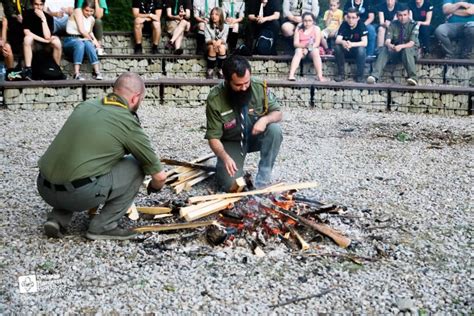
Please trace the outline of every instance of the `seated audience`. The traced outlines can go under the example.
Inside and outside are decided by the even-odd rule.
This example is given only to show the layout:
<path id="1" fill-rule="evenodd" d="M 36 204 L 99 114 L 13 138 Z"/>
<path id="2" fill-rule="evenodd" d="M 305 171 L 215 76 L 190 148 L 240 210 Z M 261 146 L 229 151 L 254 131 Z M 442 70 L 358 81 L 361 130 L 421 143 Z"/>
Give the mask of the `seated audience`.
<path id="1" fill-rule="evenodd" d="M 251 1 L 248 16 L 248 24 L 249 30 L 246 34 L 246 47 L 254 47 L 254 40 L 256 39 L 254 51 L 255 54 L 264 55 L 271 54 L 276 55 L 276 42 L 279 35 L 280 27 L 280 23 L 279 23 L 281 7 L 280 0 L 262 0 L 258 1 Z"/>
<path id="2" fill-rule="evenodd" d="M 379 25 L 377 37 L 377 50 L 384 46 L 385 37 L 386 29 L 390 26 L 391 22 L 397 18 L 398 6 L 397 0 L 387 0 L 383 2 L 377 7 L 378 11 Z"/>
<path id="3" fill-rule="evenodd" d="M 228 50 L 232 53 L 236 49 L 239 35 L 243 30 L 242 25 L 245 15 L 245 3 L 241 0 L 222 0 L 222 9 L 224 10 L 225 20 L 229 27 L 229 32 L 227 40 Z"/>
<path id="4" fill-rule="evenodd" d="M 411 18 L 418 23 L 419 29 L 419 39 L 421 51 L 421 56 L 426 55 L 430 53 L 430 42 L 431 26 L 430 26 L 433 13 L 433 5 L 431 5 L 430 0 L 410 0 L 409 6 L 411 13 Z"/>
<path id="5" fill-rule="evenodd" d="M 93 16 L 94 12 L 94 0 L 85 0 L 82 5 L 81 20 L 83 24 L 83 29 L 88 33 L 89 37 L 84 37 L 79 31 L 78 22 L 75 11 L 67 23 L 66 29 L 67 35 L 64 39 L 64 52 L 73 60 L 74 73 L 73 78 L 76 80 L 86 80 L 80 73 L 80 67 L 86 55 L 94 69 L 93 78 L 97 80 L 102 80 L 103 78 L 100 72 L 98 56 L 97 57 L 96 48 L 100 47 L 98 42 L 95 37 L 93 32 L 94 18 Z"/>
<path id="6" fill-rule="evenodd" d="M 6 17 L 2 17 L 2 31 L 0 39 L 0 47 L 3 56 L 6 69 L 6 80 L 18 80 L 22 79 L 21 71 L 14 71 L 14 57 L 11 46 L 8 42 L 7 37 L 8 21 Z"/>
<path id="7" fill-rule="evenodd" d="M 216 59 L 217 61 L 217 66 L 218 70 L 217 75 L 219 79 L 223 79 L 222 65 L 226 58 L 227 50 L 227 38 L 229 30 L 229 26 L 225 23 L 223 11 L 220 7 L 214 7 L 210 13 L 210 19 L 205 28 L 205 42 L 207 46 L 207 68 L 206 79 L 212 79 L 214 74 L 214 69 L 216 65 Z"/>
<path id="8" fill-rule="evenodd" d="M 219 0 L 193 0 L 193 15 L 196 22 L 196 54 L 201 55 L 203 54 L 205 45 L 204 32 L 206 26 L 209 22 L 210 14 L 211 9 L 215 7 L 219 7 Z"/>
<path id="9" fill-rule="evenodd" d="M 108 8 L 106 0 L 94 0 L 95 9 L 94 14 L 95 22 L 93 31 L 96 38 L 100 46 L 97 50 L 97 55 L 105 55 L 105 51 L 103 48 L 103 42 L 102 44 L 103 36 L 103 23 L 102 18 L 104 14 L 108 14 Z M 82 11 L 82 7 L 84 0 L 75 0 L 75 7 L 77 23 L 80 28 L 82 24 L 81 19 L 82 19 L 81 15 Z M 80 33 L 83 34 L 83 33 L 80 29 Z"/>
<path id="10" fill-rule="evenodd" d="M 457 57 L 452 41 L 456 39 L 458 40 L 461 46 L 461 58 L 471 59 L 473 55 L 472 51 L 474 39 L 474 4 L 472 0 L 467 1 L 451 0 L 443 0 L 443 12 L 447 18 L 447 22 L 438 26 L 435 32 L 435 34 L 440 43 L 446 58 L 453 58 Z"/>
<path id="11" fill-rule="evenodd" d="M 294 35 L 294 41 L 295 53 L 292 60 L 288 80 L 295 81 L 295 73 L 302 59 L 307 56 L 311 57 L 319 81 L 327 81 L 322 72 L 322 62 L 320 57 L 319 48 L 321 37 L 321 31 L 319 27 L 315 25 L 315 18 L 311 12 L 305 12 L 302 17 L 303 21 L 298 27 Z"/>
<path id="12" fill-rule="evenodd" d="M 345 73 L 344 69 L 345 65 L 345 57 L 353 58 L 356 62 L 356 73 L 355 82 L 364 82 L 364 72 L 366 56 L 367 38 L 368 31 L 364 23 L 360 21 L 359 11 L 351 7 L 346 14 L 346 21 L 344 21 L 339 29 L 336 39 L 335 46 L 335 54 L 337 69 L 337 75 L 334 81 L 343 81 L 345 78 Z"/>
<path id="13" fill-rule="evenodd" d="M 330 54 L 333 52 L 329 49 L 328 40 L 332 40 L 336 38 L 337 33 L 340 26 L 344 20 L 343 15 L 343 11 L 339 9 L 339 0 L 330 0 L 329 5 L 329 9 L 325 13 L 323 18 L 326 28 L 323 29 L 322 32 L 321 46 L 325 49 L 326 53 Z"/>
<path id="14" fill-rule="evenodd" d="M 133 0 L 132 7 L 132 13 L 134 17 L 134 37 L 135 41 L 134 54 L 143 54 L 142 41 L 144 28 L 148 31 L 152 31 L 152 47 L 151 54 L 158 54 L 158 47 L 161 36 L 161 24 L 162 4 L 162 0 Z"/>
<path id="15" fill-rule="evenodd" d="M 53 17 L 43 11 L 44 5 L 44 0 L 31 0 L 34 9 L 25 10 L 23 18 L 24 37 L 23 44 L 25 66 L 24 73 L 24 78 L 28 80 L 33 80 L 31 67 L 33 56 L 33 52 L 48 47 L 52 48 L 54 61 L 59 65 L 60 64 L 62 47 L 60 39 L 56 36 L 52 35 L 54 24 Z"/>
<path id="16" fill-rule="evenodd" d="M 46 0 L 44 6 L 44 11 L 53 17 L 54 21 L 54 27 L 53 34 L 58 35 L 63 35 L 66 31 L 66 27 L 69 16 L 71 16 L 74 9 L 74 0 Z"/>
<path id="17" fill-rule="evenodd" d="M 372 4 L 371 0 L 363 1 L 365 0 L 347 0 L 347 1 L 344 7 L 344 14 L 347 14 L 348 8 L 354 8 L 359 11 L 360 21 L 364 23 L 367 29 L 368 33 L 367 56 L 373 57 L 375 52 L 376 38 L 376 31 L 375 27 L 372 23 L 374 22 L 375 14 L 375 10 Z"/>
<path id="18" fill-rule="evenodd" d="M 184 39 L 185 32 L 189 32 L 191 24 L 190 25 L 191 10 L 192 6 L 191 4 L 191 0 L 166 0 L 166 21 L 167 31 L 171 36 L 170 41 L 166 44 L 166 48 L 173 51 L 175 55 L 180 55 L 184 52 L 181 46 Z"/>
<path id="19" fill-rule="evenodd" d="M 291 48 L 291 52 L 293 52 L 293 36 L 296 28 L 298 24 L 302 23 L 302 14 L 305 12 L 311 12 L 313 16 L 317 18 L 320 10 L 318 0 L 283 0 L 282 9 L 283 16 L 281 29 L 282 35 L 287 41 Z"/>
<path id="20" fill-rule="evenodd" d="M 418 24 L 414 21 L 410 19 L 408 6 L 404 4 L 399 4 L 397 15 L 397 20 L 393 21 L 388 28 L 386 36 L 385 46 L 381 48 L 373 69 L 372 74 L 367 78 L 367 82 L 371 84 L 375 83 L 380 77 L 384 68 L 389 60 L 397 61 L 401 58 L 403 64 L 407 72 L 408 76 L 407 83 L 410 85 L 417 85 L 416 65 L 415 64 L 417 56 L 417 49 L 419 44 L 418 39 Z"/>

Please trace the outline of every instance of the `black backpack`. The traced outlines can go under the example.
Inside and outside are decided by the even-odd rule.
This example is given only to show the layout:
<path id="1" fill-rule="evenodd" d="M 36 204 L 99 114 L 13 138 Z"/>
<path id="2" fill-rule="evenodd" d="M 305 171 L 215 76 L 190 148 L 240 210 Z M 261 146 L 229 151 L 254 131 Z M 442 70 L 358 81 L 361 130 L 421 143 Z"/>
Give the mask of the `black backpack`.
<path id="1" fill-rule="evenodd" d="M 59 65 L 57 65 L 52 56 L 51 53 L 47 53 L 40 51 L 35 53 L 32 63 L 32 74 L 34 80 L 62 80 L 67 79 L 65 75 L 62 71 Z"/>
<path id="2" fill-rule="evenodd" d="M 255 51 L 257 55 L 272 55 L 272 48 L 274 44 L 274 35 L 272 31 L 268 29 L 263 29 L 258 38 L 255 47 Z"/>

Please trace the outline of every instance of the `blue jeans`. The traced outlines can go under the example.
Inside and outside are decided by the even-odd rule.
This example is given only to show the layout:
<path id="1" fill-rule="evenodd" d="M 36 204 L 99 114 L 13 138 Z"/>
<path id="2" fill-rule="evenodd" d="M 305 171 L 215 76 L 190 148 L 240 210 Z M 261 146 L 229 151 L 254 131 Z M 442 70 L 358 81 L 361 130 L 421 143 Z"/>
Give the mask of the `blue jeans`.
<path id="1" fill-rule="evenodd" d="M 359 79 L 363 78 L 364 74 L 365 65 L 366 59 L 366 47 L 353 47 L 348 51 L 341 46 L 343 45 L 337 44 L 335 47 L 335 55 L 337 67 L 338 75 L 343 76 L 345 75 L 344 71 L 345 57 L 354 58 L 357 66 L 356 71 L 356 78 Z"/>
<path id="2" fill-rule="evenodd" d="M 82 64 L 84 59 L 84 55 L 86 54 L 89 60 L 90 64 L 94 65 L 95 64 L 99 63 L 99 62 L 95 46 L 90 40 L 81 40 L 81 38 L 68 36 L 64 39 L 63 46 L 65 54 L 72 57 L 73 64 Z"/>
<path id="3" fill-rule="evenodd" d="M 367 56 L 371 56 L 375 54 L 376 38 L 377 34 L 376 33 L 376 26 L 369 24 L 370 25 L 366 25 L 366 27 L 368 31 L 368 37 L 367 52 Z"/>

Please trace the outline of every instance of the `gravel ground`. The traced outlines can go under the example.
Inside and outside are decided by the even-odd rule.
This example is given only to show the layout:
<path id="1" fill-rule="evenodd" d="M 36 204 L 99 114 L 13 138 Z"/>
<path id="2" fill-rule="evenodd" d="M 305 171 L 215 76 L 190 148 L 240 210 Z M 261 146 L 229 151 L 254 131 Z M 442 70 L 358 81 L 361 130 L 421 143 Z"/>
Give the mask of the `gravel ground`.
<path id="1" fill-rule="evenodd" d="M 342 250 L 326 238 L 315 238 L 309 252 L 292 251 L 276 240 L 268 240 L 264 258 L 256 257 L 246 245 L 229 247 L 211 247 L 198 232 L 186 242 L 177 234 L 156 234 L 144 236 L 136 242 L 88 241 L 83 236 L 88 220 L 85 213 L 75 215 L 70 236 L 60 240 L 46 239 L 42 232 L 42 224 L 49 208 L 36 194 L 37 161 L 71 111 L 1 111 L 0 119 L 4 136 L 0 139 L 1 169 L 1 249 L 0 314 L 74 313 L 89 314 L 101 313 L 216 314 L 298 313 L 427 314 L 472 314 L 474 286 L 472 258 L 474 125 L 471 117 L 449 117 L 291 108 L 285 108 L 284 141 L 274 174 L 275 180 L 289 182 L 318 181 L 319 188 L 300 192 L 309 197 L 347 206 L 343 214 L 326 216 L 329 225 L 342 231 L 354 241 L 350 249 Z M 188 160 L 210 152 L 203 137 L 205 120 L 203 108 L 144 107 L 140 112 L 142 122 L 161 156 Z M 35 293 L 19 293 L 19 276 L 36 275 L 38 289 Z M 139 194 L 137 205 L 157 200 L 184 198 L 166 190 L 150 197 Z M 190 195 L 206 194 L 212 182 L 204 182 L 191 191 Z M 281 306 L 272 306 L 296 298 L 304 298 L 318 293 L 322 295 Z M 247 169 L 255 173 L 257 156 L 251 154 Z M 124 218 L 123 225 L 138 225 Z M 178 238 L 164 247 L 162 241 Z"/>

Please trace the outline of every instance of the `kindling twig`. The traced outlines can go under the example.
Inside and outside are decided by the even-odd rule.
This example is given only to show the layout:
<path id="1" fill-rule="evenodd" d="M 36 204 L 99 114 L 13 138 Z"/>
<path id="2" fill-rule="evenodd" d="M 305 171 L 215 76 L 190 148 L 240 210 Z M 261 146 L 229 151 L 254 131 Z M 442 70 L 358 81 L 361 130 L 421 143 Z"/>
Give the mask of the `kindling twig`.
<path id="1" fill-rule="evenodd" d="M 330 289 L 326 289 L 319 293 L 304 297 L 297 298 L 288 300 L 284 302 L 268 306 L 271 308 L 274 308 L 279 307 L 306 300 L 314 298 L 317 298 L 327 294 L 336 289 L 334 288 L 328 288 Z"/>

